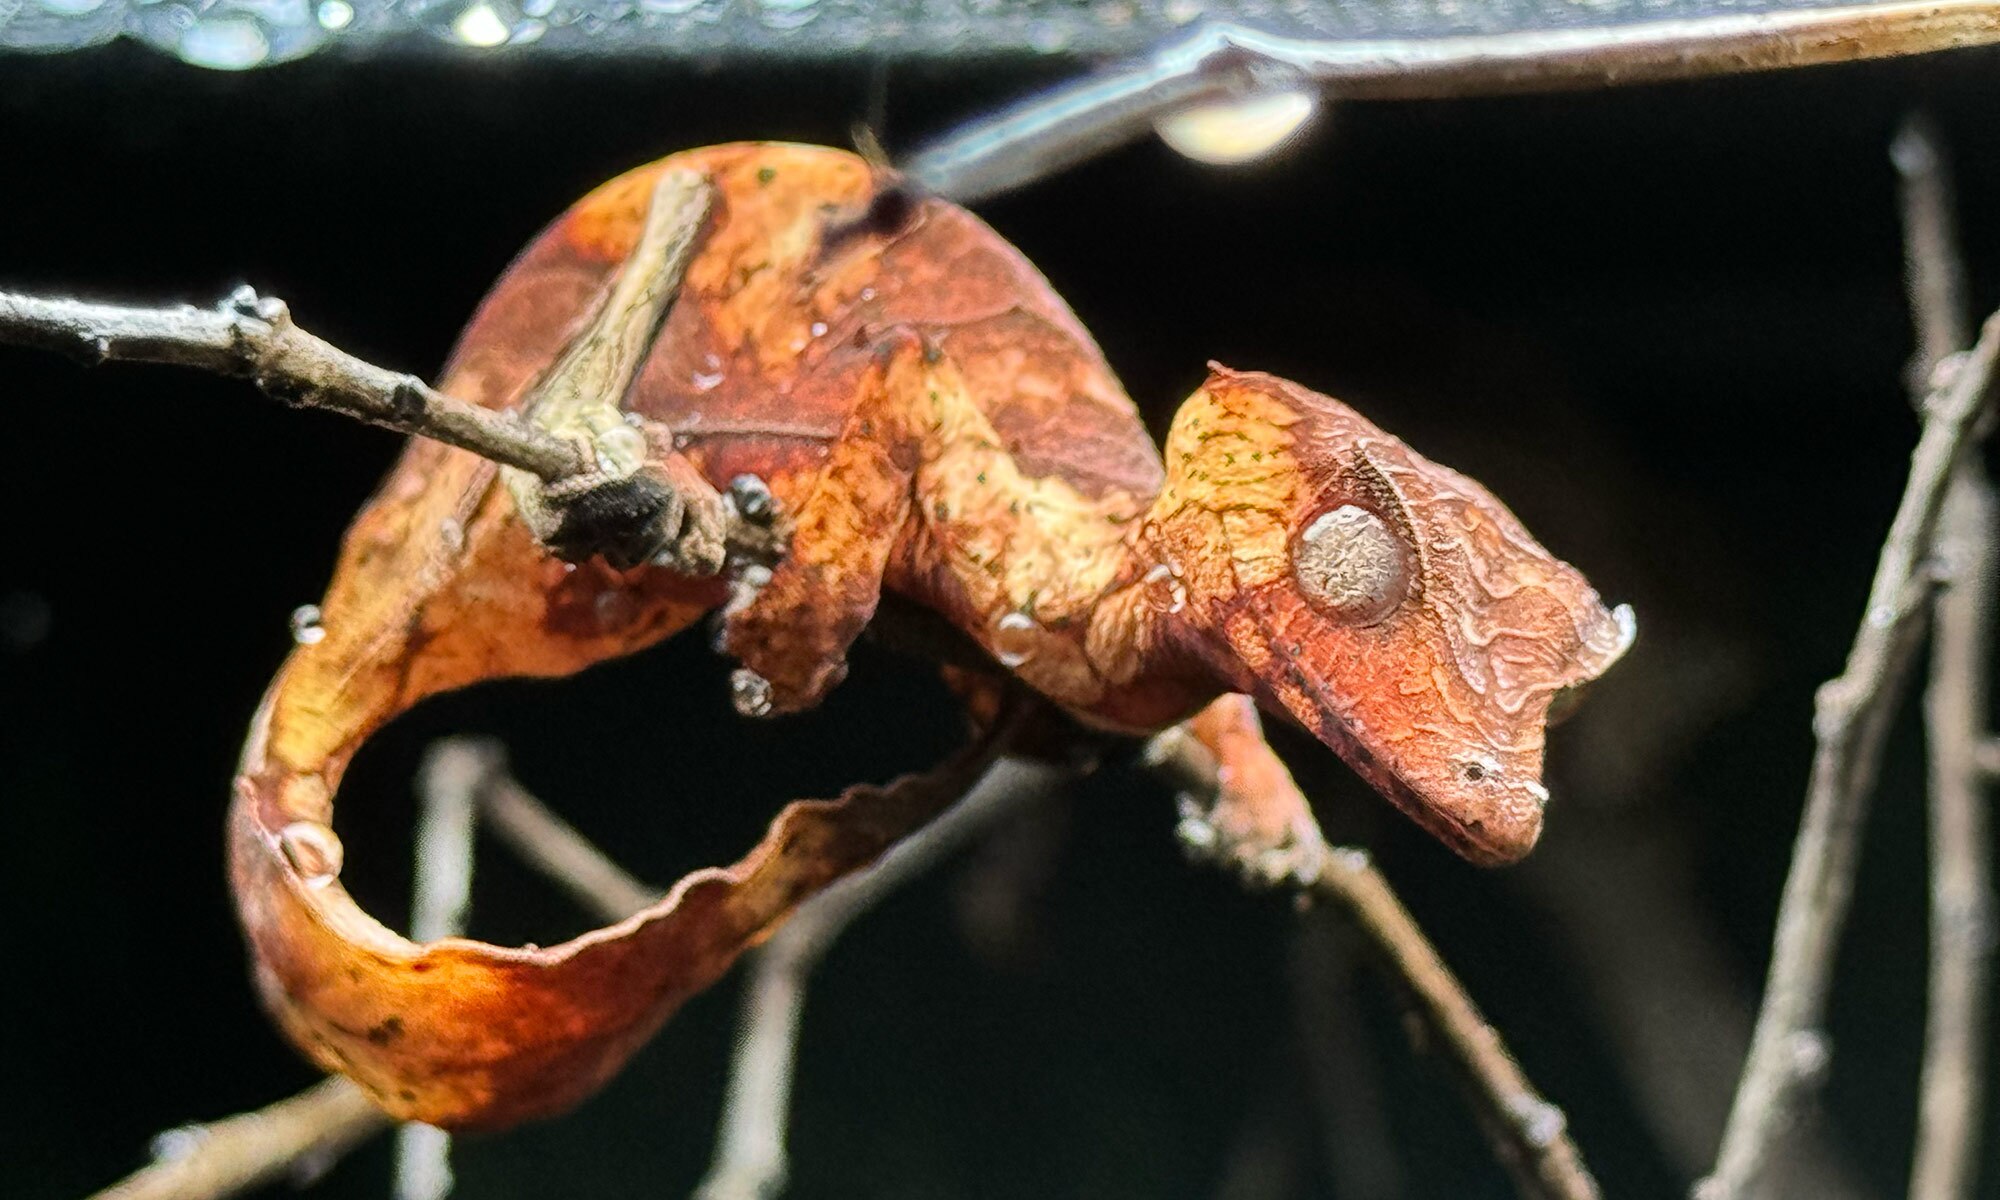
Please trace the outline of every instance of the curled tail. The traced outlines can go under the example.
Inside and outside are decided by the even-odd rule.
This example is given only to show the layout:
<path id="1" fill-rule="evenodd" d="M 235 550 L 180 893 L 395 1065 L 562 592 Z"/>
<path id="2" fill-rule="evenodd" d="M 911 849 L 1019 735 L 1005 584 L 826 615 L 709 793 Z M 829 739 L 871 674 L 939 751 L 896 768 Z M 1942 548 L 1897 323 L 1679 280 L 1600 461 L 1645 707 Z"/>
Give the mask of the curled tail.
<path id="1" fill-rule="evenodd" d="M 806 896 L 873 858 L 960 793 L 983 760 L 971 752 L 936 773 L 786 807 L 761 843 L 733 866 L 696 872 L 643 912 L 558 946 L 516 950 L 458 938 L 416 945 L 364 912 L 340 883 L 341 849 L 332 829 L 334 795 L 345 767 L 367 736 L 426 695 L 506 675 L 560 675 L 649 645 L 690 624 L 720 599 L 716 583 L 694 583 L 653 568 L 621 574 L 593 562 L 570 570 L 544 553 L 523 528 L 489 464 L 434 445 L 416 443 L 350 532 L 322 612 L 319 639 L 294 651 L 262 703 L 245 749 L 230 817 L 231 882 L 263 997 L 291 1039 L 321 1066 L 348 1074 L 393 1115 L 451 1127 L 498 1127 L 564 1110 L 600 1086 L 686 998 L 708 986 Z"/>

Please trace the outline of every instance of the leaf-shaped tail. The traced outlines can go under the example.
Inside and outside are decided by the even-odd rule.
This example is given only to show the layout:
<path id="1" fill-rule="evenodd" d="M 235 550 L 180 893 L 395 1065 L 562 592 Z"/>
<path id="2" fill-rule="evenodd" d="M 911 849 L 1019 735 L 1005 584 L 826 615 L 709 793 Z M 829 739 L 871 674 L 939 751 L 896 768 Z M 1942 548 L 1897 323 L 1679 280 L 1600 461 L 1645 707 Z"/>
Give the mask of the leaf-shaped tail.
<path id="1" fill-rule="evenodd" d="M 319 1064 L 348 1074 L 393 1115 L 450 1127 L 499 1127 L 564 1110 L 596 1089 L 689 997 L 714 982 L 742 951 L 762 940 L 803 898 L 871 860 L 964 792 L 991 755 L 992 737 L 931 773 L 784 808 L 759 844 L 734 865 L 689 874 L 655 905 L 619 923 L 547 949 L 510 949 L 455 937 L 419 946 L 363 912 L 339 882 L 341 846 L 331 830 L 333 793 L 355 750 L 371 732 L 427 694 L 502 675 L 561 675 L 650 644 L 696 619 L 719 599 L 713 584 L 695 584 L 658 570 L 621 574 L 593 564 L 569 570 L 543 553 L 516 517 L 490 466 L 460 452 L 417 443 L 350 532 L 323 611 L 320 640 L 297 648 L 264 700 L 245 749 L 230 819 L 232 885 L 264 998 L 289 1036 Z"/>

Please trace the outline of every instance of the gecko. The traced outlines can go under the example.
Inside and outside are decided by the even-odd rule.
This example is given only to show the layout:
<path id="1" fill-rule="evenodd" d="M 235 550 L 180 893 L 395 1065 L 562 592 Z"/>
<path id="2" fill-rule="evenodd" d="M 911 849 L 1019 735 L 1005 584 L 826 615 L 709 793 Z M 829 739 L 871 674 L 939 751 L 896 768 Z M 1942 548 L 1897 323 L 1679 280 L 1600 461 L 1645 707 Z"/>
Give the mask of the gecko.
<path id="1" fill-rule="evenodd" d="M 464 939 L 412 944 L 364 913 L 342 887 L 332 800 L 347 761 L 372 732 L 425 696 L 501 675 L 564 675 L 711 620 L 740 712 L 762 718 L 810 708 L 843 678 L 850 646 L 890 606 L 921 611 L 969 651 L 950 674 L 976 713 L 1011 686 L 1091 729 L 1139 735 L 1185 723 L 1240 780 L 1283 775 L 1258 726 L 1259 709 L 1298 723 L 1411 819 L 1473 863 L 1506 864 L 1529 852 L 1544 822 L 1543 737 L 1550 707 L 1603 673 L 1633 641 L 1631 610 L 1610 607 L 1478 482 L 1427 459 L 1335 398 L 1269 374 L 1212 365 L 1157 447 L 1089 333 L 1026 258 L 967 210 L 918 191 L 885 166 L 828 148 L 748 142 L 678 153 L 606 183 L 555 220 L 500 277 L 469 323 L 439 385 L 448 394 L 507 411 L 589 449 L 595 471 L 556 487 L 439 444 L 416 441 L 347 534 L 315 643 L 297 646 L 264 699 L 244 752 L 231 819 L 232 882 L 265 1001 L 310 1057 L 350 1075 L 395 1116 L 453 1127 L 497 1127 L 564 1109 L 596 1089 L 668 1016 L 817 888 L 866 863 L 948 801 L 996 751 L 990 738 L 935 772 L 787 807 L 742 862 L 689 875 L 644 913 L 555 947 L 510 949 Z M 1286 775 L 1283 787 L 1224 789 L 1239 800 L 1216 823 L 1245 857 L 1310 850 L 1318 833 Z M 726 530 L 747 521 L 770 527 L 781 549 L 759 560 L 730 553 Z"/>

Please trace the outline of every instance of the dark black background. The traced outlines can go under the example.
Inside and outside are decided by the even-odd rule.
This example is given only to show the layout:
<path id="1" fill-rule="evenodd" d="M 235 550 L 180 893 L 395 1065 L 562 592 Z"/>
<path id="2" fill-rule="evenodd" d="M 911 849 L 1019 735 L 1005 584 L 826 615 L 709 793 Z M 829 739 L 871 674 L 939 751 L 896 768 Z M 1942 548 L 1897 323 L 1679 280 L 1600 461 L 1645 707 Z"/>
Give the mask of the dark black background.
<path id="1" fill-rule="evenodd" d="M 1498 874 L 1465 867 L 1391 815 L 1314 744 L 1284 741 L 1335 832 L 1369 845 L 1575 1132 L 1612 1196 L 1674 1196 L 1709 1152 L 1765 949 L 1810 754 L 1810 690 L 1840 667 L 1914 434 L 1902 370 L 1910 349 L 1887 139 L 1907 108 L 1928 103 L 1954 148 L 1978 298 L 2000 300 L 2000 55 L 1969 54 L 1598 94 L 1346 107 L 1289 160 L 1237 173 L 1202 169 L 1149 142 L 982 209 L 1068 296 L 1158 427 L 1212 359 L 1285 373 L 1350 400 L 1428 453 L 1486 480 L 1548 544 L 1641 614 L 1642 644 L 1552 742 L 1552 826 L 1530 866 Z M 287 647 L 286 614 L 320 592 L 339 531 L 396 452 L 393 438 L 327 416 L 280 411 L 242 385 L 151 367 L 80 371 L 52 357 L 0 350 L 0 802 L 6 1010 L 0 1024 L 0 1191 L 30 1198 L 78 1196 L 139 1165 L 153 1132 L 275 1100 L 312 1078 L 256 1010 L 222 879 L 220 824 L 232 761 L 256 698 Z M 975 857 L 889 903 L 835 951 L 810 1002 L 797 1105 L 794 1197 L 1356 1197 L 1357 1149 L 1326 1151 L 1313 1085 L 1384 1119 L 1409 1196 L 1509 1195 L 1440 1069 L 1407 1051 L 1390 998 L 1371 982 L 1350 988 L 1282 907 L 1178 861 L 1169 796 L 1131 770 L 1113 770 Z M 384 365 L 432 371 L 488 282 L 544 221 L 598 181 L 668 150 L 749 136 L 839 142 L 868 110 L 871 70 L 316 61 L 223 77 L 123 47 L 64 58 L 0 58 L 0 285 L 97 296 L 208 301 L 242 279 L 287 299 L 306 326 Z M 341 807 L 350 886 L 380 913 L 405 906 L 410 772 L 428 737 L 472 729 L 506 736 L 523 777 L 639 872 L 658 881 L 744 847 L 780 800 L 926 762 L 958 732 L 926 670 L 871 652 L 824 713 L 762 726 L 729 715 L 722 665 L 694 638 L 564 684 L 500 685 L 428 705 L 364 752 Z M 1906 721 L 1884 775 L 1834 1010 L 1829 1142 L 1867 1193 L 1902 1191 L 1913 1119 L 1925 973 L 1921 755 Z M 685 1195 L 707 1159 L 733 1021 L 733 981 L 691 1005 L 604 1095 L 564 1121 L 461 1144 L 464 1197 Z M 886 133 L 892 148 L 1031 83 L 1030 73 L 985 67 L 889 73 Z M 547 942 L 584 926 L 546 887 L 489 849 L 476 898 L 475 933 Z M 316 1195 L 383 1195 L 387 1157 L 380 1144 L 337 1168 Z M 1311 1076 L 1328 1022 L 1358 1021 L 1360 1051 Z M 1289 978 L 1303 959 L 1335 997 L 1297 1020 Z M 995 888 L 1026 914 L 990 931 Z M 1634 1059 L 1632 1029 L 1652 1030 L 1658 1060 Z"/>

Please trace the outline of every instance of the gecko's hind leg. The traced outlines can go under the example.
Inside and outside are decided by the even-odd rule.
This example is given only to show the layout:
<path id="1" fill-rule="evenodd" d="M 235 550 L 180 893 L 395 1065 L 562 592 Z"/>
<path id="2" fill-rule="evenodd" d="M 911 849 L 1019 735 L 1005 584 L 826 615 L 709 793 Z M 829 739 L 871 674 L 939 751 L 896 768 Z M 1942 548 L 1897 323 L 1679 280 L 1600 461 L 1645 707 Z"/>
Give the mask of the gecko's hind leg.
<path id="1" fill-rule="evenodd" d="M 724 614 L 722 648 L 743 663 L 734 687 L 738 710 L 755 717 L 812 707 L 845 676 L 847 651 L 876 612 L 892 551 L 911 514 L 919 449 L 909 418 L 914 390 L 924 386 L 926 367 L 922 346 L 914 336 L 904 335 L 883 344 L 865 378 L 862 391 L 813 488 L 790 516 L 790 551 L 765 577 L 760 571 L 745 578 Z"/>
<path id="2" fill-rule="evenodd" d="M 1270 886 L 1316 878 L 1329 851 L 1307 801 L 1290 774 L 1265 739 L 1254 703 L 1244 694 L 1226 694 L 1160 738 L 1185 739 L 1214 760 L 1216 784 L 1213 803 L 1183 796 L 1181 838 L 1191 851 L 1237 871 L 1250 880 Z M 1155 750 L 1157 758 L 1171 753 Z"/>

